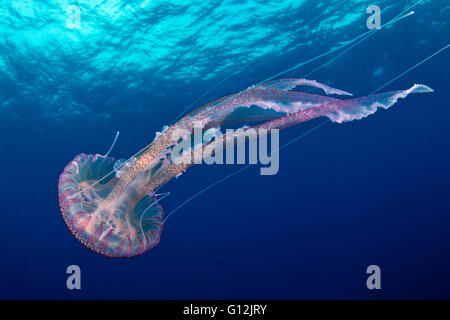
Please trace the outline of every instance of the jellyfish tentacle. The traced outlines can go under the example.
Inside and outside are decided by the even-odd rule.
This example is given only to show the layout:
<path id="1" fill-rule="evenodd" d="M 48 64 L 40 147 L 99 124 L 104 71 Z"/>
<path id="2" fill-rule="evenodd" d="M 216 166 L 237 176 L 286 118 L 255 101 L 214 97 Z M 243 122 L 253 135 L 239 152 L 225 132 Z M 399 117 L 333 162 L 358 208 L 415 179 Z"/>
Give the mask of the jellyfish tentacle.
<path id="1" fill-rule="evenodd" d="M 100 155 L 98 156 L 104 157 L 108 157 L 115 145 L 118 139 L 120 133 L 121 132 L 117 131 L 114 139 L 112 144 L 109 149 L 105 155 Z"/>
<path id="2" fill-rule="evenodd" d="M 145 209 L 142 213 L 139 220 L 139 224 L 141 233 L 144 240 L 144 244 L 143 247 L 145 248 L 147 245 L 146 234 L 143 229 L 142 222 L 144 215 L 153 207 L 165 198 L 170 195 L 170 192 L 167 192 L 162 194 L 156 195 L 157 194 L 154 195 L 155 197 L 159 196 L 159 198 L 158 198 Z"/>

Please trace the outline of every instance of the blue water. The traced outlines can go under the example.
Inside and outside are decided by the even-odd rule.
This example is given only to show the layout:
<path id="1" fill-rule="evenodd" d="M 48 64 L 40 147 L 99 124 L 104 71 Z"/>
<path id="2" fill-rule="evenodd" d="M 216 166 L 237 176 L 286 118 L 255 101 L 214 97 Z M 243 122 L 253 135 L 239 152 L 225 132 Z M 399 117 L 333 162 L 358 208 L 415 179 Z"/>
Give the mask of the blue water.
<path id="1" fill-rule="evenodd" d="M 368 31 L 366 24 L 368 1 L 295 0 L 291 1 L 171 1 L 141 0 L 73 1 L 3 0 L 0 5 L 0 152 L 1 230 L 0 298 L 114 298 L 131 299 L 248 298 L 287 299 L 358 298 L 450 298 L 450 129 L 448 123 L 450 116 L 450 50 L 446 50 L 387 86 L 383 91 L 408 88 L 415 83 L 424 83 L 435 90 L 433 94 L 414 95 L 363 120 L 339 124 L 328 123 L 281 151 L 279 174 L 272 176 L 259 176 L 259 166 L 253 166 L 208 190 L 178 210 L 167 222 L 159 245 L 142 256 L 126 259 L 110 259 L 88 250 L 72 236 L 58 212 L 57 180 L 65 165 L 78 153 L 106 153 L 117 130 L 122 133 L 111 155 L 125 159 L 153 140 L 155 134 L 196 99 L 204 95 L 195 106 L 244 89 L 271 76 L 338 46 Z M 450 42 L 450 2 L 442 0 L 426 0 L 414 7 L 416 13 L 378 32 L 308 78 L 351 92 L 356 96 L 367 95 Z M 197 165 L 162 188 L 172 194 L 161 202 L 167 214 L 199 190 L 244 166 Z M 416 1 L 376 1 L 382 10 L 382 23 L 386 23 Z M 281 144 L 286 143 L 324 121 L 317 119 L 281 132 Z M 66 289 L 67 265 L 79 265 L 82 271 L 82 290 Z M 366 289 L 366 267 L 373 264 L 381 266 L 381 290 Z M 282 75 L 299 79 L 339 53 L 335 53 Z M 69 29 L 66 23 L 68 5 L 78 5 L 81 10 L 81 29 Z M 204 93 L 221 82 L 214 90 Z"/>

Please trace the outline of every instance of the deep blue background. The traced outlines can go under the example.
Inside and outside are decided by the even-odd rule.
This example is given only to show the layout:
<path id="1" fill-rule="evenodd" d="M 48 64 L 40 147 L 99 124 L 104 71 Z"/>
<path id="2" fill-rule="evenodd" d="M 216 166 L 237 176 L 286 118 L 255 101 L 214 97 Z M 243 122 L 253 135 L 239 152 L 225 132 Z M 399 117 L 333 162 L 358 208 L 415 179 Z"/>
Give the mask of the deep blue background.
<path id="1" fill-rule="evenodd" d="M 112 154 L 119 158 L 128 157 L 152 140 L 156 131 L 169 122 L 189 103 L 215 83 L 185 89 L 192 96 L 178 99 L 180 92 L 171 92 L 166 99 L 151 103 L 168 107 L 148 116 L 119 113 L 108 122 L 89 124 L 68 121 L 63 126 L 49 123 L 25 124 L 2 118 L 1 184 L 0 239 L 2 246 L 0 270 L 0 298 L 122 298 L 126 299 L 237 298 L 450 298 L 450 154 L 449 51 L 445 51 L 383 90 L 405 89 L 416 83 L 423 83 L 433 88 L 436 93 L 411 96 L 392 107 L 360 121 L 326 125 L 283 150 L 280 156 L 280 172 L 274 176 L 260 176 L 257 165 L 216 186 L 189 203 L 168 220 L 159 245 L 142 256 L 129 259 L 109 259 L 88 250 L 71 235 L 60 216 L 57 199 L 57 180 L 66 163 L 79 153 L 101 153 L 106 151 L 116 131 L 122 133 Z M 428 31 L 417 28 L 412 18 L 378 33 L 311 77 L 359 96 L 369 93 L 449 42 L 449 30 L 427 34 L 428 46 L 414 46 L 417 35 Z M 199 103 L 241 90 L 314 55 L 298 51 L 254 63 L 251 69 L 235 75 Z M 162 189 L 173 194 L 161 203 L 167 213 L 197 191 L 242 166 L 195 166 Z M 82 271 L 82 291 L 68 291 L 65 286 L 67 265 L 78 264 Z M 382 291 L 368 291 L 365 285 L 367 265 L 378 264 L 382 272 Z M 286 143 L 324 120 L 318 119 L 281 132 L 281 144 Z M 300 77 L 325 60 L 284 75 Z M 376 78 L 373 71 L 382 66 L 384 74 Z M 327 50 L 332 46 L 315 48 L 315 55 Z M 146 101 L 128 101 L 137 104 Z"/>

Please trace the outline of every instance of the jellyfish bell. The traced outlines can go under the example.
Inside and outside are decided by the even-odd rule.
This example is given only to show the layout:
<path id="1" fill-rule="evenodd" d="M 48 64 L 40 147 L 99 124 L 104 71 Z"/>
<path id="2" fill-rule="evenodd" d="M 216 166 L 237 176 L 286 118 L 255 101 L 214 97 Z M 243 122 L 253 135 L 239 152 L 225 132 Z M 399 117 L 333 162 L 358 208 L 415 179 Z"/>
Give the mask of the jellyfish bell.
<path id="1" fill-rule="evenodd" d="M 115 159 L 96 155 L 79 154 L 65 168 L 59 179 L 59 201 L 63 219 L 74 236 L 87 247 L 96 252 L 109 257 L 129 257 L 139 255 L 152 248 L 159 243 L 163 226 L 163 220 L 164 212 L 155 194 L 147 195 L 138 199 L 139 191 L 137 186 L 148 175 L 148 171 L 143 171 L 142 175 L 120 196 L 113 199 L 108 196 L 120 179 L 109 173 L 114 172 Z"/>

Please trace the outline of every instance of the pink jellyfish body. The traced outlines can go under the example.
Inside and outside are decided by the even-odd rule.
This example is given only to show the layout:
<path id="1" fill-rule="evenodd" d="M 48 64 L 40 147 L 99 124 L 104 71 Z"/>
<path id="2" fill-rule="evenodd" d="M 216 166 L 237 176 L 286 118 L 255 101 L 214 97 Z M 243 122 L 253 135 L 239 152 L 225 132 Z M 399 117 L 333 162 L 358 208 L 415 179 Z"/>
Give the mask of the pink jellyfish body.
<path id="1" fill-rule="evenodd" d="M 156 136 L 155 140 L 135 158 L 119 165 L 112 157 L 82 154 L 75 157 L 65 168 L 59 179 L 58 191 L 60 208 L 65 222 L 74 236 L 87 247 L 96 252 L 109 257 L 128 257 L 140 255 L 158 244 L 163 227 L 163 209 L 159 204 L 155 193 L 158 188 L 174 177 L 179 175 L 200 159 L 209 157 L 215 151 L 228 145 L 223 142 L 229 139 L 236 139 L 252 130 L 258 135 L 262 135 L 273 129 L 281 129 L 313 119 L 324 116 L 337 123 L 360 119 L 374 113 L 380 107 L 386 109 L 411 93 L 433 92 L 430 88 L 424 85 L 414 85 L 410 89 L 387 92 L 358 98 L 342 99 L 291 90 L 298 86 L 313 86 L 321 89 L 328 95 L 352 95 L 344 91 L 332 88 L 318 82 L 304 79 L 283 79 L 272 81 L 251 87 L 240 93 L 221 98 L 195 110 Z M 251 122 L 259 122 L 253 126 L 245 126 L 240 130 L 228 133 L 211 141 L 205 141 L 174 158 L 173 151 L 180 143 L 179 131 L 190 132 L 199 126 L 204 130 L 216 129 L 220 126 Z"/>

